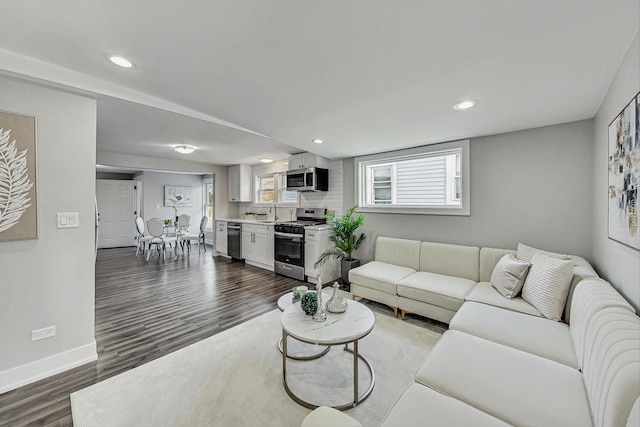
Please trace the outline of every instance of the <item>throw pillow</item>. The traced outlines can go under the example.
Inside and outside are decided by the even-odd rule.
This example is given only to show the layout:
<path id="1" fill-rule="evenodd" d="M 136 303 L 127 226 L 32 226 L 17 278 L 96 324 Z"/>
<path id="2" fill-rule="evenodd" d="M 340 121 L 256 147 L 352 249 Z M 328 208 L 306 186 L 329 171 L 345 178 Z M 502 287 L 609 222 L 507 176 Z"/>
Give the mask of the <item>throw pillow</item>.
<path id="1" fill-rule="evenodd" d="M 565 260 L 571 260 L 572 258 L 568 255 L 560 254 L 546 251 L 538 249 L 519 243 L 517 250 L 516 258 L 529 262 L 531 262 L 533 256 L 536 252 L 540 252 L 549 256 Z"/>
<path id="2" fill-rule="evenodd" d="M 522 298 L 538 310 L 545 317 L 557 321 L 561 321 L 562 315 L 566 302 L 573 274 L 574 267 L 572 260 L 565 260 L 545 254 L 537 251 L 532 258 L 532 263 L 522 289 Z"/>
<path id="3" fill-rule="evenodd" d="M 500 259 L 496 265 L 490 278 L 490 282 L 494 288 L 504 296 L 508 298 L 515 298 L 521 290 L 525 281 L 526 276 L 530 266 L 528 262 L 517 259 L 511 254 L 507 254 Z"/>

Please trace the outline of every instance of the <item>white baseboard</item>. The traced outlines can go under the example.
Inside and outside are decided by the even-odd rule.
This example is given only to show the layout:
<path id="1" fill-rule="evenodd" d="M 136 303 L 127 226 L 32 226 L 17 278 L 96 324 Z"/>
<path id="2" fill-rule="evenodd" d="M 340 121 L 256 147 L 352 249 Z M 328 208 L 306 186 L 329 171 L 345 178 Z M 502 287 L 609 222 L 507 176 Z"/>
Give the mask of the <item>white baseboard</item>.
<path id="1" fill-rule="evenodd" d="M 0 371 L 0 394 L 13 390 L 17 388 L 48 377 L 90 362 L 97 360 L 96 343 L 94 339 L 91 344 L 79 347 L 42 359 L 12 368 L 4 371 Z"/>

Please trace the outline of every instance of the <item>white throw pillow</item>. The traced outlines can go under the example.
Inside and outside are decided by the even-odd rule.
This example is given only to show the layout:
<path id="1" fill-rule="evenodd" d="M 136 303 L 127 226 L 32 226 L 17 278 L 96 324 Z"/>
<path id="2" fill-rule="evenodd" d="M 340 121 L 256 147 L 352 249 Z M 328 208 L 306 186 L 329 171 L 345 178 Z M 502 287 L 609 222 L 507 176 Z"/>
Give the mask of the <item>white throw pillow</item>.
<path id="1" fill-rule="evenodd" d="M 498 262 L 495 267 L 491 276 L 490 282 L 494 288 L 504 296 L 508 298 L 515 298 L 521 290 L 525 281 L 526 276 L 530 266 L 529 262 L 517 259 L 511 254 L 505 254 Z"/>
<path id="2" fill-rule="evenodd" d="M 528 302 L 547 318 L 557 321 L 561 321 L 562 315 L 566 302 L 573 274 L 574 267 L 572 260 L 565 260 L 545 254 L 537 251 L 533 256 L 531 265 L 522 290 L 522 298 Z"/>
<path id="3" fill-rule="evenodd" d="M 542 250 L 538 249 L 519 243 L 517 250 L 516 258 L 529 262 L 531 262 L 533 256 L 536 252 L 540 252 L 548 256 L 557 258 L 565 260 L 571 260 L 572 258 L 568 255 L 555 253 Z"/>

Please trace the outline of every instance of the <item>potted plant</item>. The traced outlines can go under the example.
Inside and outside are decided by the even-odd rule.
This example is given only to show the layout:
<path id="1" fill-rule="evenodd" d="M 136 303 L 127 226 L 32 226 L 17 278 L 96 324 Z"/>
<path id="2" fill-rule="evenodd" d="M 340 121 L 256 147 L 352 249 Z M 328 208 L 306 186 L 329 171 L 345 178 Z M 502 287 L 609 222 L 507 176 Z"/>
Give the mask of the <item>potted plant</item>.
<path id="1" fill-rule="evenodd" d="M 329 259 L 341 259 L 341 277 L 344 284 L 349 284 L 348 276 L 350 269 L 360 265 L 360 260 L 354 259 L 353 254 L 361 245 L 364 241 L 366 237 L 364 233 L 356 234 L 356 230 L 364 224 L 364 218 L 361 214 L 356 218 L 353 217 L 358 206 L 352 208 L 347 210 L 344 216 L 339 218 L 332 214 L 326 215 L 331 224 L 331 233 L 329 239 L 334 243 L 334 247 L 325 251 L 314 265 L 314 268 L 318 268 L 324 264 Z"/>

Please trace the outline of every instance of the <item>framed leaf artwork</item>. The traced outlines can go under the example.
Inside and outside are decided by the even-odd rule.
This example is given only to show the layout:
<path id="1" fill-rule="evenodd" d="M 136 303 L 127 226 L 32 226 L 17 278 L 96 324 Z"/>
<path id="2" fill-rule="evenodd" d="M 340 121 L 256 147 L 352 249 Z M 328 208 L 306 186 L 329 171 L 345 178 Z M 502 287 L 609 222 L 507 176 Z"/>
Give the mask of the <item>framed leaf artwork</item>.
<path id="1" fill-rule="evenodd" d="M 36 168 L 36 118 L 28 116 L 0 111 L 0 241 L 26 239 L 34 239 L 38 238 L 37 215 Z"/>

